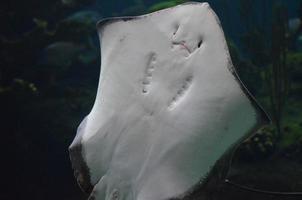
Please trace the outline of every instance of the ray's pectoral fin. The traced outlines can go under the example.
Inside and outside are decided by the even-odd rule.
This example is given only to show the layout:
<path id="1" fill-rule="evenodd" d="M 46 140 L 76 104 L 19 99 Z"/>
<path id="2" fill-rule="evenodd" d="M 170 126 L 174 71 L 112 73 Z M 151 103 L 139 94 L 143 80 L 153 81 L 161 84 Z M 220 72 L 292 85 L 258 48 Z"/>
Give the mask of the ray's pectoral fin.
<path id="1" fill-rule="evenodd" d="M 271 120 L 269 116 L 260 105 L 255 99 L 254 97 L 250 96 L 250 98 L 254 106 L 257 111 L 258 118 L 259 120 L 258 119 L 259 123 L 259 126 L 265 125 L 271 123 Z"/>
<path id="2" fill-rule="evenodd" d="M 263 126 L 271 123 L 271 119 L 269 116 L 255 98 L 248 90 L 247 88 L 243 83 L 236 72 L 235 73 L 235 69 L 233 72 L 245 95 L 246 95 L 253 107 L 257 116 L 256 115 L 257 120 L 255 125 L 248 135 L 248 137 L 252 136 L 255 132 L 258 129 Z"/>
<path id="3" fill-rule="evenodd" d="M 101 199 L 106 195 L 107 185 L 107 177 L 105 174 L 94 187 L 88 199 L 88 200 L 92 200 Z"/>
<path id="4" fill-rule="evenodd" d="M 84 133 L 83 129 L 86 125 L 87 121 L 87 117 L 85 117 L 78 128 L 76 137 L 72 143 L 69 147 L 69 154 L 73 170 L 74 170 L 74 175 L 81 189 L 86 193 L 90 193 L 93 187 L 90 181 L 90 174 L 89 169 L 85 161 L 82 153 L 83 149 L 82 142 L 82 137 Z"/>

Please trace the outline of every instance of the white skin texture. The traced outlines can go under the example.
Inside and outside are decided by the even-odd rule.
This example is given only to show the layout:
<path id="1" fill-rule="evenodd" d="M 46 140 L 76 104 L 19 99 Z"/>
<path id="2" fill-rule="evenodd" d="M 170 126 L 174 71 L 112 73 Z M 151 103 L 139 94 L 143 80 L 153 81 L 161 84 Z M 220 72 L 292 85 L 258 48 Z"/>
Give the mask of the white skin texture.
<path id="1" fill-rule="evenodd" d="M 183 195 L 209 173 L 210 169 L 221 156 L 235 143 L 248 134 L 255 126 L 259 125 L 258 118 L 259 114 L 241 83 L 236 77 L 230 58 L 223 32 L 216 15 L 207 3 L 188 3 L 128 20 L 118 19 L 100 23 L 98 27 L 101 44 L 102 61 L 100 79 L 95 103 L 81 130 L 82 155 L 89 169 L 91 183 L 94 187 L 91 197 L 97 200 L 121 199 L 126 200 L 162 200 Z"/>

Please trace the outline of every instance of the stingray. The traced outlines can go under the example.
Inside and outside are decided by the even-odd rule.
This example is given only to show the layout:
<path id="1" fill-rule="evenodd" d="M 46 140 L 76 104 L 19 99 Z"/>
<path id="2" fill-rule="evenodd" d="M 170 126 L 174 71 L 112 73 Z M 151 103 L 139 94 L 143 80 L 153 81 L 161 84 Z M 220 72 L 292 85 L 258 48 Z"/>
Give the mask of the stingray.
<path id="1" fill-rule="evenodd" d="M 85 192 L 89 193 L 91 199 L 102 200 L 161 200 L 181 197 L 204 180 L 218 160 L 233 146 L 248 137 L 257 129 L 270 120 L 240 80 L 233 66 L 220 22 L 216 15 L 207 3 L 190 2 L 142 16 L 114 18 L 102 20 L 97 25 L 101 49 L 101 70 L 96 100 L 91 111 L 78 128 L 76 137 L 70 147 L 70 156 L 78 183 Z"/>

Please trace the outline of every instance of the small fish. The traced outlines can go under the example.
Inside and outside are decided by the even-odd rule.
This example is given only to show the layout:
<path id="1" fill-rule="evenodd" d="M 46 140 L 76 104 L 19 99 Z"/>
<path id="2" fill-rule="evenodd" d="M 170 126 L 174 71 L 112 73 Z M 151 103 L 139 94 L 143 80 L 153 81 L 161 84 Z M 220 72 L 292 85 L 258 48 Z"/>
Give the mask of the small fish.
<path id="1" fill-rule="evenodd" d="M 288 23 L 289 31 L 292 32 L 296 32 L 299 28 L 301 24 L 301 20 L 298 18 L 292 18 L 294 19 L 289 19 Z"/>
<path id="2" fill-rule="evenodd" d="M 60 41 L 49 45 L 43 50 L 42 57 L 39 63 L 43 65 L 60 66 L 66 66 L 64 67 L 70 66 L 73 61 L 78 57 L 80 52 L 84 49 L 83 45 L 76 44 L 71 42 Z"/>
<path id="3" fill-rule="evenodd" d="M 73 0 L 61 0 L 62 4 L 65 5 L 70 6 L 75 4 L 75 1 Z"/>
<path id="4" fill-rule="evenodd" d="M 94 11 L 88 10 L 82 10 L 84 11 L 79 11 L 71 15 L 64 19 L 64 21 L 75 22 L 79 23 L 92 24 L 94 27 L 96 23 L 101 17 L 99 13 Z M 67 0 L 69 1 L 71 0 Z"/>

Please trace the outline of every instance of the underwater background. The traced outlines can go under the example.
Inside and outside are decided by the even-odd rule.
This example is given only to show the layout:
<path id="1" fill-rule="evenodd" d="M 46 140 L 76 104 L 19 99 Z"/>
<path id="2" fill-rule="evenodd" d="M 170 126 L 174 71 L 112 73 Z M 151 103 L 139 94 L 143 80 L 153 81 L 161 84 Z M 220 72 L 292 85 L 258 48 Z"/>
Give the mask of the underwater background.
<path id="1" fill-rule="evenodd" d="M 4 177 L 9 176 L 3 183 L 0 199 L 17 199 L 48 200 L 52 199 L 75 200 L 83 200 L 87 198 L 80 190 L 74 178 L 69 160 L 68 147 L 74 137 L 80 121 L 91 109 L 95 98 L 100 70 L 100 53 L 96 27 L 96 22 L 102 18 L 115 16 L 140 15 L 186 2 L 185 0 L 170 0 L 166 1 L 150 0 L 113 0 L 109 1 L 99 0 L 32 0 L 22 1 L 1 1 L 0 12 L 1 29 L 0 36 L 0 91 L 1 135 L 6 155 L 2 161 Z M 207 0 L 220 19 L 228 42 L 233 63 L 243 82 L 269 114 L 273 123 L 257 131 L 256 135 L 242 143 L 235 153 L 227 177 L 238 185 L 265 190 L 283 192 L 302 192 L 302 0 Z M 212 200 L 243 199 L 271 200 L 281 199 L 302 199 L 297 195 L 272 195 L 248 191 L 218 182 L 208 189 Z"/>

